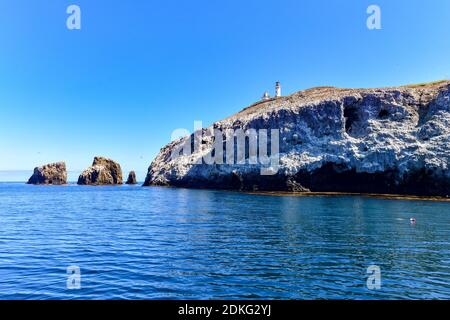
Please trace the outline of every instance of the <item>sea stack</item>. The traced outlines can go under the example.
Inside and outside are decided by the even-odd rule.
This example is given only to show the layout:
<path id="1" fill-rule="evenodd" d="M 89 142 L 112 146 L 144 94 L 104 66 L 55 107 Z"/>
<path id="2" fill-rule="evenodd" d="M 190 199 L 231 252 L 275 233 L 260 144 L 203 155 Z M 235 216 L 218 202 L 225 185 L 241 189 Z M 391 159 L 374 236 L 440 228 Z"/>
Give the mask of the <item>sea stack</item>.
<path id="1" fill-rule="evenodd" d="M 374 89 L 346 89 L 331 87 L 319 87 L 297 92 L 291 95 L 279 97 L 274 100 L 260 101 L 225 119 L 195 133 L 172 142 L 163 148 L 150 166 L 144 185 L 165 185 L 195 188 L 214 188 L 244 190 L 310 192 L 343 192 L 397 194 L 428 196 L 448 196 L 450 192 L 450 81 L 439 81 L 433 83 Z M 236 158 L 236 150 L 242 150 L 238 147 L 227 149 L 221 145 L 234 140 L 227 137 L 215 141 L 225 135 L 228 129 L 232 133 L 245 132 L 267 130 L 267 151 L 278 142 L 278 148 L 267 156 L 277 165 L 269 168 L 267 163 L 247 156 L 247 145 L 243 163 L 222 162 L 210 164 L 204 157 L 219 154 L 222 159 Z M 262 174 L 264 168 L 270 169 L 271 174 Z M 215 135 L 213 130 L 220 130 L 223 134 Z M 222 148 L 223 154 L 217 152 L 217 148 Z M 234 155 L 226 155 L 230 151 L 234 151 Z M 273 130 L 276 141 L 272 139 Z"/>
<path id="2" fill-rule="evenodd" d="M 40 167 L 35 167 L 33 175 L 29 179 L 27 183 L 37 185 L 62 185 L 67 183 L 67 173 L 66 166 L 65 162 L 58 162 L 44 165 Z"/>
<path id="3" fill-rule="evenodd" d="M 126 182 L 127 185 L 133 185 L 137 184 L 136 173 L 134 171 L 130 171 L 128 177 L 127 181 Z"/>
<path id="4" fill-rule="evenodd" d="M 115 185 L 123 183 L 122 178 L 122 172 L 120 164 L 110 159 L 103 157 L 95 157 L 92 166 L 83 171 L 79 177 L 78 182 L 79 185 Z"/>

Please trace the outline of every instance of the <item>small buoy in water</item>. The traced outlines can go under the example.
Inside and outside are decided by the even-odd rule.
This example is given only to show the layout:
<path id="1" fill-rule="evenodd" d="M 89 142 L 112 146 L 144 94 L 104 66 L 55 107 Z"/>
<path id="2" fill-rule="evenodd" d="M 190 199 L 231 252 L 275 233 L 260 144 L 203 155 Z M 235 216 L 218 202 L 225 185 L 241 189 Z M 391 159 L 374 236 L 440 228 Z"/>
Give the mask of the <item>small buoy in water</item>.
<path id="1" fill-rule="evenodd" d="M 410 222 L 413 224 L 417 223 L 416 222 L 416 218 L 412 217 L 414 218 L 410 218 Z"/>

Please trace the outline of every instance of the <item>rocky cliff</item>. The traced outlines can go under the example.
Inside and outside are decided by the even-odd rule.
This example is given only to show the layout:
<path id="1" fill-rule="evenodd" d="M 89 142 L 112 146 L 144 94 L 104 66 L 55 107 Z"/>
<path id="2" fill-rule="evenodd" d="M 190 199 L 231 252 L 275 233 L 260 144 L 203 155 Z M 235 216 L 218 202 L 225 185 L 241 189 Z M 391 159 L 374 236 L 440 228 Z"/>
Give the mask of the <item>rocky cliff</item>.
<path id="1" fill-rule="evenodd" d="M 150 166 L 144 185 L 167 185 L 185 187 L 248 190 L 268 190 L 293 191 L 386 193 L 448 196 L 450 192 L 450 81 L 441 81 L 436 83 L 380 89 L 342 89 L 331 87 L 320 87 L 298 92 L 291 95 L 255 104 L 230 117 L 215 123 L 210 127 L 202 130 L 200 138 L 193 134 L 173 142 L 164 147 Z M 213 130 L 252 130 L 271 129 L 278 130 L 280 136 L 275 136 L 279 145 L 277 152 L 269 155 L 280 164 L 273 175 L 261 175 L 262 164 L 255 164 L 246 156 L 245 163 L 209 164 L 204 161 L 204 156 L 216 153 L 218 149 Z M 190 146 L 190 152 L 179 153 L 179 148 Z M 275 143 L 269 135 L 268 144 Z"/>
<path id="2" fill-rule="evenodd" d="M 47 164 L 43 166 L 35 168 L 32 176 L 29 178 L 28 183 L 29 184 L 61 185 L 67 183 L 67 173 L 66 166 L 65 162 L 59 162 L 57 163 Z"/>
<path id="3" fill-rule="evenodd" d="M 122 173 L 121 166 L 116 162 L 110 159 L 102 157 L 95 157 L 92 166 L 83 171 L 79 177 L 78 182 L 79 185 L 114 185 L 123 183 L 122 178 Z"/>

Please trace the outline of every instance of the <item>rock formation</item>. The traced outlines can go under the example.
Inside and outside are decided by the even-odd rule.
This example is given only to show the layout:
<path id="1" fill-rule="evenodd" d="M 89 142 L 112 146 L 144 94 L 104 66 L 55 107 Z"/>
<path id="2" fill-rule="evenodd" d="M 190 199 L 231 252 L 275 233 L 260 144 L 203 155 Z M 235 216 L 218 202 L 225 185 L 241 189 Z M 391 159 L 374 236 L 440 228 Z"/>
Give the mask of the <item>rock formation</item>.
<path id="1" fill-rule="evenodd" d="M 128 180 L 127 178 L 126 184 L 130 185 L 134 185 L 138 183 L 137 182 L 136 175 L 134 171 L 130 171 L 128 176 Z"/>
<path id="2" fill-rule="evenodd" d="M 249 190 L 264 190 L 328 192 L 350 192 L 448 196 L 450 192 L 450 80 L 426 84 L 378 89 L 342 89 L 331 87 L 320 87 L 298 92 L 288 96 L 257 103 L 226 119 L 215 123 L 210 128 L 202 129 L 200 137 L 194 134 L 172 142 L 163 148 L 150 166 L 144 185 L 166 185 L 186 187 Z M 213 129 L 245 130 L 278 129 L 279 152 L 269 155 L 271 159 L 278 158 L 279 167 L 274 175 L 261 175 L 264 164 L 255 164 L 245 157 L 245 162 L 236 164 L 206 163 L 204 157 L 217 151 Z M 190 152 L 180 154 L 179 149 L 187 146 Z M 269 136 L 269 145 L 274 142 Z"/>
<path id="3" fill-rule="evenodd" d="M 79 185 L 111 185 L 122 184 L 122 173 L 121 166 L 116 162 L 110 159 L 102 157 L 95 157 L 92 166 L 83 171 L 79 177 L 78 182 Z"/>
<path id="4" fill-rule="evenodd" d="M 67 183 L 67 175 L 66 164 L 63 162 L 59 162 L 57 163 L 47 164 L 43 166 L 35 168 L 32 176 L 28 179 L 28 184 L 34 184 L 36 185 L 41 184 L 50 185 L 48 184 L 57 185 L 62 185 Z"/>

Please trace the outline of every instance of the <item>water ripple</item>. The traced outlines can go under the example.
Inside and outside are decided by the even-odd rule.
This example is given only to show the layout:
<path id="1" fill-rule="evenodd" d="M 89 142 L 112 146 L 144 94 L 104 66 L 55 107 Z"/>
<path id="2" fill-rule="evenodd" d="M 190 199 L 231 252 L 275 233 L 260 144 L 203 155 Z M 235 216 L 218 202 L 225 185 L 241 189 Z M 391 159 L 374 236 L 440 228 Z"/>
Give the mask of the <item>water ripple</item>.
<path id="1" fill-rule="evenodd" d="M 397 201 L 359 197 L 272 197 L 228 192 L 159 188 L 119 187 L 97 188 L 73 186 L 37 187 L 0 183 L 0 299 L 318 299 L 450 299 L 450 203 L 411 201 Z M 378 265 L 382 272 L 382 288 L 374 291 L 366 289 L 367 269 L 371 265 Z M 70 264 L 81 268 L 81 290 L 66 289 L 67 268 Z M 417 217 L 416 226 L 408 223 L 411 216 Z"/>

